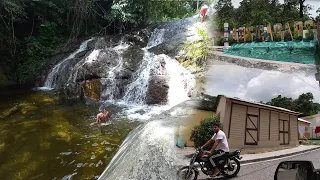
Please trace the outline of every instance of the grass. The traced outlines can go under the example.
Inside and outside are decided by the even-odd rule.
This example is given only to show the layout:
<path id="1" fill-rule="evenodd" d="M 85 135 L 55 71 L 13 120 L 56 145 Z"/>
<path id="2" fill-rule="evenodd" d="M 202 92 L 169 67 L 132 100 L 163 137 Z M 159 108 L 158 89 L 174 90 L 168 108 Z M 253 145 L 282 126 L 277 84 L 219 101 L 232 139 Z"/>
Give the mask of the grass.
<path id="1" fill-rule="evenodd" d="M 303 143 L 301 144 L 306 145 L 320 145 L 320 140 L 309 140 L 307 141 L 303 141 Z"/>

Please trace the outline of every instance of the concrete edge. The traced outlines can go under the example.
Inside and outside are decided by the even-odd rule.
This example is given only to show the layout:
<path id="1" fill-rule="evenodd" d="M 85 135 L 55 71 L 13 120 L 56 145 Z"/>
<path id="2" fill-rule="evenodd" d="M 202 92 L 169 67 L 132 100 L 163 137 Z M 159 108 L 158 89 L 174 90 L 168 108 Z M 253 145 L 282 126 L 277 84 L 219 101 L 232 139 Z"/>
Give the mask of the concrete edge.
<path id="1" fill-rule="evenodd" d="M 266 63 L 276 65 L 282 65 L 294 67 L 312 68 L 315 68 L 316 66 L 317 65 L 311 64 L 306 64 L 291 62 L 279 61 L 273 60 L 261 59 L 249 57 L 239 56 L 227 54 L 222 53 L 224 52 L 218 51 L 212 56 L 214 56 L 227 57 L 235 59 L 240 59 L 244 61 L 251 61 L 259 63 Z"/>
<path id="2" fill-rule="evenodd" d="M 260 158 L 248 160 L 240 160 L 241 165 L 242 164 L 246 164 L 256 162 L 268 160 L 281 158 L 294 155 L 300 154 L 311 151 L 318 149 L 320 149 L 320 146 L 312 148 L 306 150 L 294 152 L 293 153 L 285 154 L 274 156 L 267 157 L 263 158 Z"/>

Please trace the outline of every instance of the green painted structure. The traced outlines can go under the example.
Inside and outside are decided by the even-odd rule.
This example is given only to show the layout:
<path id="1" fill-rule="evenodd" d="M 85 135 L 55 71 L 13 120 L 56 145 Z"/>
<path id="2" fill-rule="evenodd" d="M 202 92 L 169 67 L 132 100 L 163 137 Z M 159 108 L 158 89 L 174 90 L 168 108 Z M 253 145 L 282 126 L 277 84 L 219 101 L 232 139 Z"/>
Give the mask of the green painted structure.
<path id="1" fill-rule="evenodd" d="M 269 60 L 287 62 L 292 62 L 306 64 L 315 64 L 318 58 L 319 50 L 319 41 L 316 39 L 308 41 L 305 40 L 301 41 L 296 41 L 264 42 L 258 42 L 240 43 L 234 44 L 226 50 L 222 51 L 226 54 L 239 56 L 253 58 Z"/>

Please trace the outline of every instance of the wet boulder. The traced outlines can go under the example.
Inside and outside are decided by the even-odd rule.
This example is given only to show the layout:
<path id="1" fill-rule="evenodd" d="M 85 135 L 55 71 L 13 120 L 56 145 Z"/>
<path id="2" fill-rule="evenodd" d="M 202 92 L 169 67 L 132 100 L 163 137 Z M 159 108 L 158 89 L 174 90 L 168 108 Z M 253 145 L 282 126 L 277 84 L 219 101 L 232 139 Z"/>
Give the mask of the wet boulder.
<path id="1" fill-rule="evenodd" d="M 146 103 L 149 104 L 163 104 L 167 102 L 167 97 L 169 88 L 168 81 L 169 83 L 169 78 L 166 76 L 151 76 L 149 82 L 146 99 Z"/>

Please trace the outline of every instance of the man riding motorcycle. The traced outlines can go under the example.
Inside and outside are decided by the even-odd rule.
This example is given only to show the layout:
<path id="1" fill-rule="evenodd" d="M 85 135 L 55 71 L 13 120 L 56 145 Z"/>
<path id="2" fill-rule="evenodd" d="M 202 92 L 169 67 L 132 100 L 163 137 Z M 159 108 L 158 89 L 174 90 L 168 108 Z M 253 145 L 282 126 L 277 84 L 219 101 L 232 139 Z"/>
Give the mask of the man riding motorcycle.
<path id="1" fill-rule="evenodd" d="M 201 148 L 202 149 L 207 146 L 213 143 L 214 141 L 214 144 L 211 149 L 210 151 L 204 151 L 204 153 L 211 157 L 209 159 L 215 163 L 218 168 L 216 168 L 211 176 L 212 177 L 213 177 L 217 176 L 220 172 L 219 168 L 220 169 L 222 168 L 222 164 L 219 163 L 220 160 L 225 158 L 229 152 L 229 148 L 226 136 L 224 132 L 219 128 L 221 127 L 220 123 L 216 122 L 212 124 L 213 129 L 214 133 L 215 133 L 211 139 L 204 144 Z"/>

